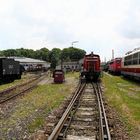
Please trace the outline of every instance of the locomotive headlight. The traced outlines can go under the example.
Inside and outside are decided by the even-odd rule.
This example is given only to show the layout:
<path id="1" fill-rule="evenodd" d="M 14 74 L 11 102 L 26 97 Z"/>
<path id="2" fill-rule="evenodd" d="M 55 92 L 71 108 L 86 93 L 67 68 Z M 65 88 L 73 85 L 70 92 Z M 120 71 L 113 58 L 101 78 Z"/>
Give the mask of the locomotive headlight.
<path id="1" fill-rule="evenodd" d="M 3 76 L 5 73 L 5 69 L 3 69 Z"/>
<path id="2" fill-rule="evenodd" d="M 86 69 L 83 70 L 86 71 Z"/>

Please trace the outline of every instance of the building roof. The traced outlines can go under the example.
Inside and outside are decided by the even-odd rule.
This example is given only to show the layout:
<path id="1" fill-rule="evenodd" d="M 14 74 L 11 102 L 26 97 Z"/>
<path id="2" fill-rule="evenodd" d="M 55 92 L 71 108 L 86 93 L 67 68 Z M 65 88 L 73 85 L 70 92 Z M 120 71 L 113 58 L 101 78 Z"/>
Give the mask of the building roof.
<path id="1" fill-rule="evenodd" d="M 41 60 L 35 59 L 24 57 L 11 57 L 9 58 L 14 58 L 14 60 L 19 61 L 21 63 L 48 63 L 48 62 Z"/>

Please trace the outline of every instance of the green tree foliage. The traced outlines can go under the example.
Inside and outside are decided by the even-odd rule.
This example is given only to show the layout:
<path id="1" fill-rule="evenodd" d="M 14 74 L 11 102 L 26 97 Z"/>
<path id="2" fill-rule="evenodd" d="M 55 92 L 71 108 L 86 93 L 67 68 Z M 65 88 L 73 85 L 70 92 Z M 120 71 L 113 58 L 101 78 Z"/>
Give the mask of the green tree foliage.
<path id="1" fill-rule="evenodd" d="M 54 48 L 50 51 L 49 55 L 49 59 L 51 63 L 51 68 L 55 69 L 56 65 L 60 64 L 61 58 L 61 50 L 58 48 Z"/>
<path id="2" fill-rule="evenodd" d="M 39 50 L 33 51 L 35 50 L 29 49 L 20 48 L 18 49 L 11 49 L 0 51 L 0 56 L 6 56 L 6 57 L 10 56 L 14 56 L 25 57 L 34 58 L 46 61 L 49 61 L 51 63 L 51 67 L 54 69 L 56 69 L 54 68 L 62 62 L 60 61 L 77 61 L 84 57 L 84 56 L 86 52 L 83 50 L 77 48 L 71 47 L 67 48 L 65 48 L 62 50 L 58 48 L 54 48 L 50 51 L 46 48 L 42 48 Z"/>
<path id="3" fill-rule="evenodd" d="M 62 55 L 61 56 L 64 62 L 66 60 L 77 61 L 83 58 L 86 53 L 84 50 L 72 47 L 68 47 L 70 48 L 64 48 L 62 51 Z"/>
<path id="4" fill-rule="evenodd" d="M 49 59 L 49 50 L 46 48 L 41 48 L 40 50 L 36 50 L 35 53 L 35 58 L 40 59 L 46 61 L 50 60 Z"/>
<path id="5" fill-rule="evenodd" d="M 64 60 L 69 60 L 70 58 L 69 57 L 70 55 L 69 48 L 64 48 L 62 51 L 61 55 L 61 59 Z"/>
<path id="6" fill-rule="evenodd" d="M 79 60 L 84 57 L 84 56 L 86 52 L 83 50 L 77 48 L 71 47 L 69 48 L 70 52 L 70 59 L 73 60 L 77 60 L 75 61 Z"/>
<path id="7" fill-rule="evenodd" d="M 4 56 L 3 51 L 0 51 L 0 57 Z"/>
<path id="8" fill-rule="evenodd" d="M 31 49 L 27 49 L 21 48 L 20 49 L 16 49 L 17 53 L 16 57 L 17 56 L 26 57 L 35 58 L 35 51 Z"/>
<path id="9" fill-rule="evenodd" d="M 12 49 L 7 49 L 9 50 L 4 50 L 3 53 L 4 56 L 16 56 L 17 52 L 16 50 Z"/>

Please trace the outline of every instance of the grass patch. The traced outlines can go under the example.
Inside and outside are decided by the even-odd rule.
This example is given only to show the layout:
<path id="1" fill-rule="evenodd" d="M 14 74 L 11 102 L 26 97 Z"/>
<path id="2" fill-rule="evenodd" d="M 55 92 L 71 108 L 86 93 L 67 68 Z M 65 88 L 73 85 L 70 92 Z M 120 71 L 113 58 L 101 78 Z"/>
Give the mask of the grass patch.
<path id="1" fill-rule="evenodd" d="M 35 128 L 41 127 L 44 122 L 44 119 L 42 118 L 38 118 L 32 122 L 28 127 L 30 133 L 33 133 Z"/>
<path id="2" fill-rule="evenodd" d="M 78 79 L 80 75 L 80 73 L 78 72 L 69 72 L 64 75 L 67 77 L 75 77 L 73 78 Z"/>
<path id="3" fill-rule="evenodd" d="M 128 129 L 130 132 L 131 134 L 131 131 L 135 131 L 136 129 L 139 131 L 138 129 L 140 129 L 140 88 L 140 84 L 133 81 L 128 80 L 118 76 L 113 76 L 111 77 L 104 73 L 103 82 L 105 86 L 105 96 L 108 101 L 112 107 L 113 106 L 121 115 L 124 122 L 125 121 L 126 124 Z"/>

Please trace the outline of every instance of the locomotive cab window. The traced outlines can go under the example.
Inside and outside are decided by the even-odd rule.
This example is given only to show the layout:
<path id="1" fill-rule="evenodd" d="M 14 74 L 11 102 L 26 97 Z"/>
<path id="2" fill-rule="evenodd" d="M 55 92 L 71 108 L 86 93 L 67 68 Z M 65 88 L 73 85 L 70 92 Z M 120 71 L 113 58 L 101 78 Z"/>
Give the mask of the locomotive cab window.
<path id="1" fill-rule="evenodd" d="M 111 61 L 110 64 L 113 64 L 113 61 Z"/>
<path id="2" fill-rule="evenodd" d="M 116 60 L 117 65 L 118 64 L 121 63 L 121 60 Z"/>

